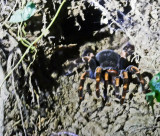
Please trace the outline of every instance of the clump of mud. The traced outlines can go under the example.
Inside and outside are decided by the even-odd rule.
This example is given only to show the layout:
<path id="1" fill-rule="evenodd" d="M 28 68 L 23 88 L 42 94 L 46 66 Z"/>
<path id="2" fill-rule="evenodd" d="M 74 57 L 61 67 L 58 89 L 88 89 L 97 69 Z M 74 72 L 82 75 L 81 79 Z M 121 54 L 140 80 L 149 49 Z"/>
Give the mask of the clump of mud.
<path id="1" fill-rule="evenodd" d="M 145 95 L 140 90 L 139 84 L 131 83 L 124 104 L 119 103 L 113 94 L 113 87 L 111 84 L 108 89 L 108 102 L 104 103 L 103 94 L 104 85 L 100 82 L 100 97 L 96 98 L 95 89 L 96 84 L 95 80 L 87 78 L 84 84 L 84 92 L 83 90 L 84 100 L 79 104 L 78 90 L 81 74 L 89 68 L 86 64 L 81 64 L 74 67 L 71 75 L 66 76 L 67 66 L 77 59 L 81 57 L 85 49 L 90 47 L 97 53 L 104 49 L 111 49 L 118 53 L 120 53 L 125 43 L 129 42 L 135 46 L 135 50 L 133 59 L 127 58 L 131 61 L 135 61 L 139 68 L 141 73 L 145 79 L 147 84 L 154 74 L 160 71 L 160 57 L 159 53 L 160 49 L 159 42 L 160 44 L 160 28 L 159 17 L 160 19 L 159 1 L 131 1 L 117 0 L 107 1 L 103 0 L 99 1 L 95 0 L 81 0 L 77 1 L 71 0 L 66 2 L 59 15 L 56 21 L 51 28 L 47 36 L 43 37 L 37 44 L 37 51 L 36 58 L 32 52 L 28 53 L 23 60 L 9 77 L 4 84 L 6 89 L 1 89 L 1 105 L 0 109 L 3 117 L 0 121 L 0 127 L 1 125 L 0 134 L 7 135 L 36 135 L 47 136 L 68 135 L 91 136 L 130 135 L 160 135 L 160 129 L 159 116 L 160 112 L 158 102 L 154 106 L 154 116 L 145 99 Z M 18 40 L 17 36 L 18 24 L 8 24 L 8 14 L 22 6 L 25 3 L 10 1 L 5 2 L 1 1 L 0 28 L 0 59 L 0 63 L 3 69 L 1 75 L 9 72 L 16 64 L 23 54 L 26 49 Z M 47 26 L 56 12 L 62 1 L 58 0 L 51 1 L 39 0 L 34 0 L 39 11 L 33 17 L 27 21 L 27 25 L 25 29 L 27 33 L 26 37 L 30 42 L 37 38 Z M 33 64 L 28 67 L 33 60 Z M 120 90 L 122 91 L 122 85 Z"/>

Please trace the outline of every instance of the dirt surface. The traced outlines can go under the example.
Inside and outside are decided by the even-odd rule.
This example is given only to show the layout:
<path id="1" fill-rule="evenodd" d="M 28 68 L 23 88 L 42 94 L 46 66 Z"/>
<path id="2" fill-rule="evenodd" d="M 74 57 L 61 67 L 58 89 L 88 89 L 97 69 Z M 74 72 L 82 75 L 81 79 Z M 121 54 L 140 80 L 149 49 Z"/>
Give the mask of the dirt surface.
<path id="1" fill-rule="evenodd" d="M 34 136 L 56 136 L 60 135 L 83 136 L 144 136 L 156 136 L 160 135 L 160 107 L 159 103 L 155 102 L 153 114 L 145 99 L 145 94 L 142 93 L 140 85 L 133 81 L 129 86 L 129 91 L 126 96 L 124 104 L 121 105 L 113 93 L 114 89 L 110 84 L 108 88 L 108 101 L 104 103 L 103 91 L 104 87 L 103 83 L 100 83 L 100 96 L 98 99 L 95 92 L 96 84 L 96 80 L 87 78 L 85 82 L 83 92 L 84 100 L 79 104 L 78 89 L 81 75 L 87 70 L 87 64 L 82 63 L 73 68 L 71 75 L 66 76 L 68 66 L 75 60 L 81 57 L 86 48 L 90 47 L 97 53 L 105 49 L 111 49 L 120 54 L 124 45 L 129 42 L 135 46 L 135 50 L 133 58 L 126 58 L 130 61 L 133 61 L 138 67 L 146 83 L 146 88 L 148 87 L 148 83 L 152 76 L 160 71 L 160 8 L 160 2 L 157 0 L 151 1 L 133 0 L 129 1 L 125 0 L 114 0 L 110 1 L 100 0 L 99 2 L 95 0 L 90 0 L 86 1 L 82 0 L 77 1 L 69 0 L 64 5 L 58 17 L 46 36 L 39 40 L 36 46 L 37 52 L 36 57 L 31 50 L 23 60 L 9 77 L 3 85 L 0 96 L 1 103 L 0 108 L 2 118 L 0 121 L 0 134 L 7 136 L 21 135 Z M 17 37 L 18 24 L 10 24 L 7 19 L 11 16 L 8 14 L 22 7 L 23 3 L 14 1 L 1 1 L 0 30 L 0 63 L 2 67 L 0 82 L 4 81 L 4 76 L 16 65 L 18 61 L 22 56 L 26 49 L 22 44 Z M 62 1 L 60 0 L 47 1 L 43 0 L 34 0 L 38 11 L 32 18 L 26 21 L 27 25 L 25 28 L 26 34 L 26 39 L 31 42 L 35 40 L 48 25 L 55 14 Z M 122 93 L 123 86 L 119 89 Z"/>

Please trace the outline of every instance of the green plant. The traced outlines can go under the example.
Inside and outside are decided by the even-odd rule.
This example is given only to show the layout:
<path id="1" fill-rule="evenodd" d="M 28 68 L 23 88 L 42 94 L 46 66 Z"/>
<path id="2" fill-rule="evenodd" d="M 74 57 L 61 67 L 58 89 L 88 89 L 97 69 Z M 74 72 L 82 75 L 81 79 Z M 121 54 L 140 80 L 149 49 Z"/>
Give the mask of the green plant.
<path id="1" fill-rule="evenodd" d="M 36 11 L 36 7 L 34 3 L 30 2 L 29 1 L 23 9 L 21 9 L 17 10 L 11 17 L 9 21 L 9 22 L 14 23 L 22 22 L 27 20 L 32 16 L 33 16 Z"/>
<path id="2" fill-rule="evenodd" d="M 154 108 L 153 110 L 154 102 L 155 98 L 157 102 L 160 102 L 160 72 L 156 75 L 155 75 L 149 83 L 149 85 L 152 91 L 151 92 L 146 94 L 146 99 L 148 103 L 152 108 L 153 114 L 154 112 Z"/>

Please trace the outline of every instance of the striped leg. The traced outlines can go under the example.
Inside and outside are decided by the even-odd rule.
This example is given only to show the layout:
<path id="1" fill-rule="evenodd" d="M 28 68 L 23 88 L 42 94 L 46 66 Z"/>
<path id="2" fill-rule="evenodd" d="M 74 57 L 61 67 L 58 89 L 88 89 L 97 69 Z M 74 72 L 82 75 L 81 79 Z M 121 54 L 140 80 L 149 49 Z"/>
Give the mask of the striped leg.
<path id="1" fill-rule="evenodd" d="M 123 104 L 126 94 L 128 91 L 128 85 L 129 87 L 128 78 L 128 71 L 124 71 L 123 74 L 123 88 L 122 97 L 120 103 Z"/>
<path id="2" fill-rule="evenodd" d="M 96 70 L 96 94 L 98 98 L 100 95 L 99 89 L 99 85 L 101 80 L 101 72 L 102 70 L 99 66 Z"/>
<path id="3" fill-rule="evenodd" d="M 131 70 L 135 71 L 137 72 L 135 72 L 140 83 L 142 87 L 142 90 L 145 94 L 145 88 L 144 90 L 145 83 L 144 79 L 142 77 L 138 68 L 134 66 L 133 67 L 132 65 Z"/>
<path id="4" fill-rule="evenodd" d="M 116 77 L 115 80 L 115 94 L 118 99 L 119 97 L 119 91 L 120 81 L 120 77 Z"/>
<path id="5" fill-rule="evenodd" d="M 145 88 L 144 90 L 145 82 L 140 73 L 139 69 L 135 66 L 130 66 L 126 68 L 128 69 L 125 69 L 132 73 L 137 75 L 138 80 L 140 83 L 142 87 L 142 90 L 145 94 Z"/>
<path id="6" fill-rule="evenodd" d="M 105 79 L 104 86 L 105 87 L 103 92 L 105 100 L 106 98 L 107 100 L 107 90 L 108 86 L 109 74 L 108 72 L 105 72 L 104 79 Z"/>
<path id="7" fill-rule="evenodd" d="M 81 75 L 80 81 L 80 85 L 78 90 L 80 102 L 83 98 L 83 88 L 86 77 L 89 75 L 89 72 L 87 71 Z"/>

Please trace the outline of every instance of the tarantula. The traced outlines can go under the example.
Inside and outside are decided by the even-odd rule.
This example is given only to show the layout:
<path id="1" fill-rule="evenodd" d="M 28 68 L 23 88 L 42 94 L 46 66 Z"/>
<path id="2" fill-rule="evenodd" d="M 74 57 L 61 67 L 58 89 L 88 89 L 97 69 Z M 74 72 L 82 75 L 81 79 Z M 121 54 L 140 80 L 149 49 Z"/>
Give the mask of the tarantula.
<path id="1" fill-rule="evenodd" d="M 74 63 L 75 64 L 82 61 L 83 62 L 88 62 L 89 68 L 89 70 L 88 70 L 81 75 L 79 89 L 78 88 L 79 98 L 81 102 L 83 99 L 83 88 L 84 82 L 87 76 L 88 77 L 94 79 L 96 79 L 96 94 L 98 98 L 100 96 L 99 87 L 100 81 L 103 81 L 104 83 L 104 90 L 103 92 L 105 100 L 107 97 L 107 88 L 109 83 L 114 85 L 115 89 L 115 93 L 116 97 L 121 99 L 119 103 L 123 104 L 127 91 L 128 92 L 130 80 L 129 82 L 129 75 L 132 74 L 136 74 L 139 82 L 142 86 L 142 90 L 144 91 L 144 80 L 141 75 L 139 70 L 136 66 L 132 65 L 129 65 L 129 63 L 127 59 L 126 59 L 129 55 L 133 54 L 134 50 L 134 46 L 129 43 L 123 48 L 121 55 L 120 55 L 112 50 L 107 49 L 99 52 L 98 52 L 95 56 L 92 50 L 90 49 L 85 50 L 83 54 L 81 59 L 77 59 Z M 122 83 L 123 84 L 123 88 L 122 97 L 120 97 L 119 92 L 119 87 Z"/>

